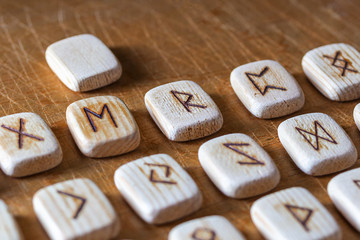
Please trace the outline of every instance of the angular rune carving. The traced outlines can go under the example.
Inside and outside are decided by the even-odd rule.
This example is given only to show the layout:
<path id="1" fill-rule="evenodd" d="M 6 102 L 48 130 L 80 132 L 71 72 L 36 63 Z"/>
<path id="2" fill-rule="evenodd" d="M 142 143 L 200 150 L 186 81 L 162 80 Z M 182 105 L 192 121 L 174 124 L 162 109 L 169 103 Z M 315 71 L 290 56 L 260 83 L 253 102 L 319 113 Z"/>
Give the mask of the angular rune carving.
<path id="1" fill-rule="evenodd" d="M 67 196 L 81 200 L 81 204 L 78 207 L 73 216 L 73 219 L 76 219 L 83 208 L 86 202 L 86 199 L 82 197 L 74 195 L 74 194 L 67 193 L 59 190 L 57 190 L 58 193 Z"/>
<path id="2" fill-rule="evenodd" d="M 341 51 L 336 51 L 335 56 L 336 57 L 332 57 L 327 55 L 323 55 L 324 58 L 332 59 L 333 60 L 331 64 L 331 65 L 337 68 L 342 69 L 341 76 L 345 76 L 346 72 L 346 70 L 356 73 L 358 73 L 358 71 L 354 69 L 348 68 L 350 61 L 349 61 L 345 59 L 340 59 L 339 56 L 341 55 Z M 335 64 L 339 61 L 339 62 L 343 62 L 345 64 L 339 65 Z"/>
<path id="3" fill-rule="evenodd" d="M 335 140 L 325 129 L 318 121 L 314 121 L 315 129 L 315 133 L 296 127 L 295 128 L 305 139 L 315 150 L 319 150 L 319 139 L 321 139 L 334 144 L 338 144 L 337 143 Z M 316 142 L 315 146 L 311 141 L 305 134 L 308 134 L 315 137 L 316 141 Z M 320 128 L 327 136 L 328 137 L 321 136 L 320 137 L 319 132 L 318 128 Z"/>
<path id="4" fill-rule="evenodd" d="M 244 156 L 250 160 L 251 161 L 238 161 L 238 162 L 241 166 L 242 164 L 251 165 L 265 165 L 265 163 L 261 161 L 260 161 L 253 157 L 235 147 L 249 146 L 251 144 L 247 143 L 224 143 L 223 145 L 228 148 L 237 153 Z"/>
<path id="5" fill-rule="evenodd" d="M 310 231 L 310 230 L 307 224 L 308 224 L 308 222 L 313 213 L 313 210 L 308 208 L 295 206 L 296 205 L 285 204 L 285 206 L 287 209 L 291 214 L 303 227 L 307 232 Z M 303 213 L 305 213 L 305 216 L 300 216 L 301 211 Z M 303 215 L 302 213 L 301 215 Z"/>
<path id="6" fill-rule="evenodd" d="M 353 180 L 353 182 L 354 182 L 356 186 L 360 188 L 360 180 Z"/>
<path id="7" fill-rule="evenodd" d="M 176 182 L 175 181 L 165 180 L 156 179 L 156 174 L 155 170 L 151 169 L 149 179 L 152 182 L 156 183 L 171 184 L 176 184 Z M 171 169 L 168 165 L 162 164 L 156 164 L 146 163 L 144 164 L 149 166 L 156 167 L 160 167 L 165 168 L 165 177 L 168 178 L 169 178 L 171 173 Z"/>
<path id="8" fill-rule="evenodd" d="M 107 111 L 113 123 L 116 128 L 118 127 L 108 106 L 106 105 L 108 104 L 104 104 L 104 105 L 100 114 L 98 114 L 91 110 L 85 107 L 83 108 L 89 122 L 94 132 L 97 132 L 97 128 L 91 116 L 89 115 L 91 114 L 96 117 L 100 119 L 103 119 L 105 113 L 105 109 Z"/>
<path id="9" fill-rule="evenodd" d="M 197 228 L 192 234 L 191 236 L 193 240 L 215 240 L 216 236 L 216 234 L 212 229 L 206 228 Z"/>
<path id="10" fill-rule="evenodd" d="M 260 73 L 261 74 L 257 74 L 245 72 L 245 73 L 247 77 L 259 92 L 264 96 L 267 92 L 270 89 L 274 89 L 284 91 L 288 90 L 286 88 L 278 87 L 270 85 L 266 85 L 264 89 L 262 90 L 259 86 L 254 80 L 251 76 L 258 77 L 262 77 L 269 69 L 270 68 L 266 66 Z"/>
<path id="11" fill-rule="evenodd" d="M 180 92 L 172 90 L 171 89 L 171 94 L 181 103 L 188 112 L 192 112 L 191 111 L 190 107 L 205 108 L 207 108 L 207 106 L 195 104 L 191 103 L 191 101 L 193 97 L 193 95 L 188 93 Z M 186 101 L 181 100 L 179 96 L 177 95 L 186 95 L 187 97 Z"/>
<path id="12" fill-rule="evenodd" d="M 25 124 L 24 119 L 20 118 L 19 124 L 19 128 L 18 130 L 4 125 L 3 123 L 1 126 L 1 127 L 13 132 L 17 133 L 18 135 L 18 147 L 20 150 L 23 146 L 23 138 L 24 136 L 40 141 L 44 141 L 44 138 L 39 137 L 28 133 L 24 132 L 24 128 Z"/>

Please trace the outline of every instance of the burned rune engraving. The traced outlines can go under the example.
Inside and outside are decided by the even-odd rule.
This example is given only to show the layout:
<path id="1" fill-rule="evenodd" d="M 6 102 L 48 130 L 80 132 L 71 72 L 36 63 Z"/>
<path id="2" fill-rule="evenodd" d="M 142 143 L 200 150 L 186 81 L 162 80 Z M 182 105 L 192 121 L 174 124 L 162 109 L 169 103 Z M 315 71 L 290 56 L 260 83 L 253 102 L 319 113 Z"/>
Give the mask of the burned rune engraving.
<path id="1" fill-rule="evenodd" d="M 25 124 L 24 119 L 20 118 L 19 124 L 19 128 L 18 130 L 4 125 L 3 123 L 1 126 L 1 127 L 13 132 L 18 133 L 18 147 L 20 150 L 23 146 L 23 137 L 26 136 L 33 139 L 40 141 L 44 141 L 44 138 L 40 137 L 24 132 L 24 128 Z"/>
<path id="2" fill-rule="evenodd" d="M 149 179 L 152 182 L 156 183 L 171 184 L 178 184 L 175 181 L 165 180 L 156 179 L 156 173 L 154 169 L 151 169 Z M 156 167 L 160 167 L 165 168 L 165 177 L 168 178 L 170 177 L 171 171 L 171 170 L 170 166 L 163 164 L 156 164 L 146 163 L 144 164 L 149 166 Z"/>
<path id="3" fill-rule="evenodd" d="M 86 199 L 82 197 L 72 194 L 68 193 L 58 190 L 57 191 L 58 193 L 67 196 L 81 200 L 81 203 L 75 212 L 73 216 L 73 219 L 76 219 L 78 217 L 86 202 Z"/>
<path id="4" fill-rule="evenodd" d="M 245 72 L 245 73 L 247 77 L 259 92 L 264 96 L 270 88 L 271 89 L 275 89 L 277 90 L 286 91 L 287 89 L 282 87 L 278 87 L 270 85 L 266 85 L 264 89 L 262 90 L 259 86 L 254 80 L 251 76 L 258 77 L 258 78 L 263 76 L 269 69 L 270 68 L 266 66 L 260 73 L 261 74 L 257 74 Z"/>
<path id="5" fill-rule="evenodd" d="M 91 116 L 89 115 L 91 114 L 96 117 L 100 119 L 103 119 L 105 113 L 105 109 L 107 111 L 113 123 L 116 128 L 118 127 L 108 106 L 106 105 L 108 104 L 104 104 L 104 105 L 100 114 L 98 114 L 91 110 L 85 107 L 83 108 L 89 122 L 94 132 L 97 132 L 97 128 Z"/>
<path id="6" fill-rule="evenodd" d="M 212 229 L 206 228 L 197 228 L 192 234 L 191 236 L 193 240 L 215 240 L 216 234 Z"/>
<path id="7" fill-rule="evenodd" d="M 310 231 L 310 230 L 307 224 L 308 224 L 308 222 L 313 213 L 313 210 L 308 208 L 295 206 L 296 205 L 285 204 L 285 206 L 287 209 L 291 214 L 303 227 L 307 232 Z M 302 212 L 305 213 L 305 216 L 300 216 L 301 211 Z"/>
<path id="8" fill-rule="evenodd" d="M 356 73 L 358 73 L 358 71 L 354 69 L 348 68 L 350 61 L 349 61 L 345 59 L 340 59 L 341 51 L 336 51 L 335 56 L 336 57 L 332 57 L 327 55 L 323 55 L 324 58 L 332 59 L 332 61 L 331 65 L 337 68 L 342 69 L 342 71 L 341 76 L 345 76 L 346 72 L 346 70 Z M 341 65 L 336 65 L 336 64 L 338 61 L 341 62 L 345 63 Z"/>
<path id="9" fill-rule="evenodd" d="M 191 102 L 192 98 L 193 100 L 193 95 L 188 93 L 180 92 L 172 90 L 171 89 L 171 94 L 181 103 L 188 112 L 192 112 L 191 111 L 190 107 L 205 108 L 207 108 L 208 107 L 204 105 L 200 105 L 192 103 Z M 184 101 L 177 95 L 186 95 L 187 97 L 186 101 Z"/>
<path id="10" fill-rule="evenodd" d="M 315 129 L 315 133 L 296 127 L 295 128 L 305 139 L 315 150 L 319 150 L 319 139 L 321 139 L 334 144 L 338 144 L 337 143 L 335 140 L 326 130 L 318 121 L 314 121 Z M 316 141 L 316 142 L 315 146 L 311 141 L 311 139 L 307 138 L 305 134 L 308 134 L 315 137 Z M 319 133 L 318 128 L 320 128 L 327 136 L 328 137 L 320 136 L 319 137 Z"/>
<path id="11" fill-rule="evenodd" d="M 244 156 L 250 160 L 251 161 L 238 161 L 238 162 L 241 166 L 242 164 L 253 165 L 265 165 L 265 163 L 261 161 L 260 161 L 253 157 L 235 147 L 249 146 L 251 144 L 247 143 L 224 143 L 223 145 L 233 151 L 239 154 Z"/>
<path id="12" fill-rule="evenodd" d="M 360 188 L 360 180 L 353 180 L 353 181 L 358 188 Z"/>

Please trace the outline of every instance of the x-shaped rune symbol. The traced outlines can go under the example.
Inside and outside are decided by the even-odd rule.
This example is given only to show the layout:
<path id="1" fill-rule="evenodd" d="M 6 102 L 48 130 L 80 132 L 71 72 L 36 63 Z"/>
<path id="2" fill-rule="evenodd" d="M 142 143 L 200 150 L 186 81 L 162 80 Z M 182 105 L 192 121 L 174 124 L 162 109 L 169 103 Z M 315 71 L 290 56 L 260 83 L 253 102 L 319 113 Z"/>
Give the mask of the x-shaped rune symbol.
<path id="1" fill-rule="evenodd" d="M 338 50 L 335 55 L 335 57 L 332 57 L 327 55 L 323 55 L 323 57 L 331 59 L 333 59 L 332 63 L 331 65 L 338 68 L 342 69 L 342 71 L 341 76 L 345 76 L 346 70 L 356 73 L 358 73 L 358 71 L 357 70 L 348 68 L 350 62 L 348 60 L 344 59 L 339 59 L 339 57 L 341 54 L 340 50 L 339 52 Z M 337 60 L 338 61 L 344 62 L 343 66 L 337 65 L 336 64 Z"/>
<path id="2" fill-rule="evenodd" d="M 20 118 L 20 125 L 18 130 L 4 125 L 3 123 L 1 126 L 1 127 L 13 132 L 18 133 L 19 138 L 18 142 L 18 146 L 20 150 L 23 146 L 23 137 L 26 136 L 35 139 L 39 141 L 44 141 L 44 139 L 40 137 L 24 132 L 24 119 Z"/>

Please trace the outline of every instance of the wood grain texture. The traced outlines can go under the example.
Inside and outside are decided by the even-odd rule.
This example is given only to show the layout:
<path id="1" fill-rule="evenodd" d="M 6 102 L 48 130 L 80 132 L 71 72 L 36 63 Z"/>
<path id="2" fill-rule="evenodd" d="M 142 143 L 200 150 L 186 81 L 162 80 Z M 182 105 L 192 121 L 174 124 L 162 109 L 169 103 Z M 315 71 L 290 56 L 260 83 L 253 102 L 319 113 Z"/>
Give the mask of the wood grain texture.
<path id="1" fill-rule="evenodd" d="M 244 134 L 238 134 L 234 133 L 215 138 L 206 142 L 200 146 L 198 154 L 200 164 L 211 180 L 219 189 L 224 194 L 229 197 L 238 198 L 246 198 L 261 194 L 271 190 L 279 183 L 280 177 L 279 172 L 273 161 L 266 151 L 259 146 L 252 138 Z"/>
<path id="2" fill-rule="evenodd" d="M 334 101 L 348 101 L 360 98 L 360 53 L 355 48 L 348 44 L 340 43 L 335 43 L 313 49 L 305 54 L 302 60 L 302 66 L 305 74 L 317 89 L 325 96 Z"/>
<path id="3" fill-rule="evenodd" d="M 4 240 L 22 240 L 23 238 L 21 231 L 19 229 L 18 225 L 15 220 L 11 213 L 10 213 L 8 208 L 4 201 L 0 200 L 0 238 Z"/>
<path id="4" fill-rule="evenodd" d="M 123 69 L 117 59 L 107 46 L 102 41 L 90 34 L 80 34 L 82 35 L 73 36 L 56 42 L 50 45 L 46 50 L 45 55 L 48 65 L 65 85 L 70 89 L 77 92 L 83 92 L 99 88 L 111 84 L 120 78 Z"/>
<path id="5" fill-rule="evenodd" d="M 342 239 L 342 234 L 338 225 L 334 219 L 321 203 L 306 189 L 299 187 L 293 187 L 273 193 L 261 198 L 254 203 L 251 208 L 251 213 L 252 219 L 258 228 L 267 239 L 276 240 L 283 240 L 288 239 L 299 240 L 303 239 L 316 240 L 337 240 Z"/>
<path id="6" fill-rule="evenodd" d="M 356 168 L 342 173 L 332 178 L 327 187 L 329 195 L 336 207 L 351 224 L 360 232 L 360 208 L 358 204 L 358 200 L 360 197 L 360 168 Z"/>
<path id="7" fill-rule="evenodd" d="M 90 179 L 73 179 L 51 185 L 41 189 L 34 194 L 33 203 L 34 210 L 44 228 L 52 239 L 61 240 L 74 239 L 85 240 L 110 239 L 116 237 L 120 229 L 120 223 L 117 214 L 109 201 L 97 186 Z"/>
<path id="8" fill-rule="evenodd" d="M 82 153 L 89 157 L 96 157 L 96 158 L 113 156 L 123 154 L 133 150 L 139 146 L 140 142 L 140 135 L 138 126 L 129 110 L 123 101 L 116 97 L 112 96 L 98 96 L 77 101 L 69 105 L 66 111 L 66 118 L 69 129 L 77 145 Z"/>
<path id="9" fill-rule="evenodd" d="M 39 188 L 69 179 L 85 177 L 94 181 L 110 200 L 121 220 L 123 227 L 117 239 L 166 239 L 171 228 L 185 221 L 210 215 L 223 215 L 249 239 L 262 239 L 250 218 L 250 205 L 263 195 L 244 200 L 231 199 L 223 195 L 212 183 L 200 166 L 197 155 L 201 144 L 215 137 L 231 133 L 245 133 L 259 143 L 270 155 L 280 171 L 281 181 L 274 191 L 293 186 L 305 187 L 324 204 L 340 225 L 345 239 L 358 239 L 360 235 L 338 212 L 326 192 L 326 185 L 335 174 L 322 177 L 314 177 L 304 174 L 293 162 L 279 141 L 277 134 L 277 126 L 289 117 L 310 112 L 323 112 L 329 114 L 348 133 L 358 150 L 360 150 L 360 133 L 354 123 L 352 112 L 359 100 L 342 103 L 328 100 L 308 81 L 301 68 L 301 60 L 305 53 L 314 48 L 332 43 L 346 42 L 360 50 L 360 7 L 357 0 L 336 1 L 332 0 L 280 0 L 266 1 L 260 0 L 202 1 L 149 1 L 145 0 L 127 1 L 108 0 L 102 1 L 18 0 L 14 1 L 0 0 L 0 116 L 21 112 L 36 112 L 48 123 L 59 140 L 64 153 L 63 163 L 52 170 L 36 175 L 20 179 L 15 179 L 0 173 L 0 194 L 14 215 L 24 235 L 29 239 L 48 239 L 32 208 L 32 197 Z M 197 184 L 204 197 L 203 206 L 192 215 L 175 222 L 158 226 L 145 224 L 121 197 L 113 181 L 113 174 L 118 167 L 132 160 L 160 152 L 170 154 L 187 171 Z M 117 96 L 125 102 L 139 125 L 141 136 L 141 144 L 136 150 L 124 155 L 103 159 L 92 159 L 84 156 L 78 149 L 66 124 L 65 112 L 68 105 L 78 100 L 101 95 Z M 189 79 L 199 84 L 216 103 L 224 117 L 224 125 L 218 132 L 211 136 L 197 140 L 181 143 L 169 141 L 156 126 L 145 107 L 144 96 L 147 91 L 157 86 L 182 79 Z M 60 39 L 88 32 L 98 37 L 112 50 L 123 66 L 123 74 L 120 80 L 111 85 L 87 93 L 75 93 L 62 84 L 46 63 L 45 54 L 46 47 Z M 270 120 L 262 120 L 253 116 L 242 104 L 231 87 L 229 78 L 232 70 L 238 66 L 261 59 L 272 59 L 278 61 L 295 77 L 305 94 L 305 105 L 301 110 L 288 116 Z M 358 160 L 352 168 L 360 167 Z"/>
<path id="10" fill-rule="evenodd" d="M 279 138 L 282 144 L 295 163 L 304 173 L 315 176 L 324 175 L 340 171 L 350 167 L 355 163 L 358 158 L 357 151 L 352 141 L 344 130 L 329 115 L 321 113 L 311 113 L 301 115 L 288 119 L 280 124 L 278 128 L 278 132 Z"/>
<path id="11" fill-rule="evenodd" d="M 8 175 L 14 177 L 22 177 L 46 171 L 59 165 L 63 158 L 63 152 L 56 137 L 50 128 L 40 116 L 36 114 L 27 112 L 9 115 L 0 118 L 0 166 L 3 172 Z"/>
<path id="12" fill-rule="evenodd" d="M 244 105 L 254 116 L 266 119 L 284 116 L 297 111 L 302 108 L 305 102 L 304 93 L 294 77 L 282 66 L 278 62 L 271 60 L 263 60 L 250 63 L 237 67 L 231 72 L 230 79 L 232 87 L 237 95 Z"/>
<path id="13" fill-rule="evenodd" d="M 200 218 L 185 222 L 173 228 L 169 234 L 168 240 L 224 240 L 228 239 L 235 240 L 246 240 L 239 231 L 225 218 L 221 216 L 208 216 L 206 217 Z"/>

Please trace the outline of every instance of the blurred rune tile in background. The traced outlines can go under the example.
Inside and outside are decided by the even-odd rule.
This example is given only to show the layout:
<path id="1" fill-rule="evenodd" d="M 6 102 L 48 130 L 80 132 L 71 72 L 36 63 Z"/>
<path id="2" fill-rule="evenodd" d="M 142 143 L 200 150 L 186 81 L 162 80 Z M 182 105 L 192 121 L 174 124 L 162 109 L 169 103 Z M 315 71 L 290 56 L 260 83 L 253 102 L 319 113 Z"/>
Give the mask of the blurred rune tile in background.
<path id="1" fill-rule="evenodd" d="M 258 229 L 266 239 L 271 239 L 275 240 L 282 239 L 289 239 L 294 240 L 307 239 L 311 240 L 320 239 L 332 239 L 334 240 L 341 239 L 342 234 L 340 228 L 334 219 L 323 205 L 306 189 L 299 187 L 294 187 L 276 192 L 263 197 L 255 201 L 251 208 L 251 216 L 254 223 Z"/>
<path id="2" fill-rule="evenodd" d="M 282 65 L 275 61 L 271 60 L 263 60 L 261 61 L 253 62 L 238 67 L 233 70 L 230 77 L 232 87 L 240 100 L 249 111 L 256 117 L 266 119 L 278 117 L 290 114 L 302 108 L 304 104 L 305 100 L 303 92 L 296 80 Z"/>
<path id="3" fill-rule="evenodd" d="M 205 91 L 196 83 L 191 81 L 178 81 L 159 86 L 148 91 L 145 96 L 145 104 L 150 114 L 155 122 L 168 139 L 175 141 L 186 141 L 196 139 L 207 136 L 216 132 L 222 127 L 223 121 L 222 115 L 215 103 Z"/>
<path id="4" fill-rule="evenodd" d="M 356 105 L 353 111 L 353 117 L 356 125 L 359 130 L 360 130 L 360 103 Z"/>
<path id="5" fill-rule="evenodd" d="M 350 45 L 342 43 L 338 43 L 336 44 L 331 44 L 316 48 L 306 53 L 302 60 L 302 66 L 305 74 L 312 83 L 323 95 L 332 100 L 337 101 L 347 101 L 356 99 L 360 97 L 360 53 Z"/>
<path id="6" fill-rule="evenodd" d="M 126 153 L 133 150 L 139 146 L 140 142 L 140 135 L 138 127 L 133 117 L 123 101 L 116 97 L 112 96 L 98 96 L 77 101 L 69 105 L 66 112 L 67 123 L 73 137 L 77 145 L 83 154 L 89 157 L 107 157 Z"/>
<path id="7" fill-rule="evenodd" d="M 215 216 L 209 216 L 188 221 L 180 224 L 173 228 L 169 233 L 168 240 L 218 240 L 246 240 L 239 231 L 225 218 L 221 216 L 213 215 Z"/>
<path id="8" fill-rule="evenodd" d="M 47 49 L 45 54 L 48 65 L 64 84 L 70 89 L 77 92 L 84 92 L 102 87 L 112 83 L 118 80 L 122 73 L 122 68 L 118 60 L 108 47 L 100 40 L 94 36 L 89 34 L 82 34 L 61 40 L 50 45 Z"/>
<path id="9" fill-rule="evenodd" d="M 309 113 L 288 119 L 281 123 L 278 128 L 278 133 L 280 141 L 296 165 L 305 173 L 311 175 L 324 175 L 343 170 L 353 165 L 357 159 L 357 150 L 346 132 L 328 115 L 321 113 Z"/>
<path id="10" fill-rule="evenodd" d="M 120 229 L 120 223 L 116 213 L 111 204 L 95 183 L 88 179 L 83 178 L 65 181 L 43 188 L 36 192 L 33 198 L 33 205 L 35 212 L 44 228 L 51 239 L 57 239 L 61 240 L 70 239 L 85 239 L 89 240 L 108 239 L 114 238 L 118 233 Z"/>
<path id="11" fill-rule="evenodd" d="M 175 220 L 185 216 L 199 209 L 202 203 L 202 196 L 196 184 L 186 171 L 173 159 L 169 155 L 163 154 L 156 154 L 133 161 L 126 164 L 117 169 L 114 176 L 114 180 L 117 187 L 125 199 L 139 216 L 148 223 L 161 224 Z"/>
<path id="12" fill-rule="evenodd" d="M 360 208 L 359 204 L 360 194 L 360 168 L 356 168 L 342 173 L 332 178 L 327 187 L 328 193 L 331 199 L 337 208 L 342 214 L 351 224 L 356 230 L 360 232 Z"/>
<path id="13" fill-rule="evenodd" d="M 14 218 L 10 212 L 7 206 L 3 200 L 0 200 L 0 239 L 3 240 L 19 240 L 23 239 L 22 233 L 21 232 Z"/>
<path id="14" fill-rule="evenodd" d="M 280 177 L 279 171 L 266 151 L 250 137 L 244 134 L 234 133 L 215 138 L 204 143 L 198 150 L 199 160 L 204 170 L 212 181 L 226 196 L 236 198 L 245 198 L 257 195 L 271 190 L 279 183 Z"/>
<path id="15" fill-rule="evenodd" d="M 26 112 L 6 116 L 0 118 L 0 166 L 4 173 L 7 175 L 15 177 L 22 177 L 42 172 L 55 167 L 61 163 L 63 155 L 61 148 L 57 139 L 50 128 L 40 116 L 34 113 Z"/>

